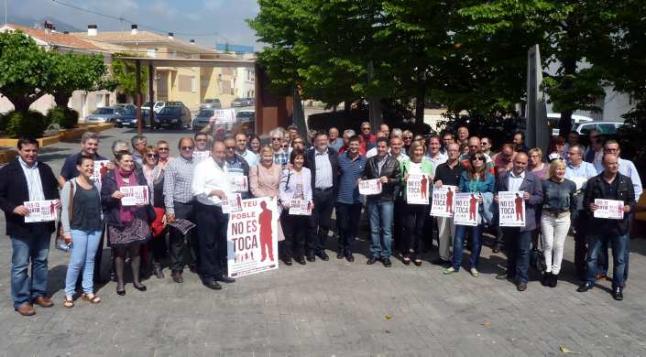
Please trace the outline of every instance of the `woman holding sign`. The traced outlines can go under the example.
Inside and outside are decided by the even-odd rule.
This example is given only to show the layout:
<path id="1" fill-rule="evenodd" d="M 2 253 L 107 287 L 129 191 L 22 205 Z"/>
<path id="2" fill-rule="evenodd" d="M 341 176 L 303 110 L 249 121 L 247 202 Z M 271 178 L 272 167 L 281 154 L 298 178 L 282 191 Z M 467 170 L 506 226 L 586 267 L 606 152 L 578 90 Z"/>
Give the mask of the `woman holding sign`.
<path id="1" fill-rule="evenodd" d="M 406 160 L 401 163 L 401 169 L 404 187 L 403 191 L 406 202 L 405 211 L 405 221 L 406 234 L 403 235 L 403 244 L 402 248 L 403 258 L 403 263 L 409 265 L 411 261 L 411 253 L 416 267 L 422 264 L 421 255 L 421 243 L 425 219 L 429 214 L 430 193 L 433 171 L 433 167 L 432 163 L 428 157 L 424 155 L 424 147 L 422 143 L 415 141 L 411 144 L 410 153 L 410 159 Z"/>
<path id="2" fill-rule="evenodd" d="M 574 196 L 576 191 L 576 184 L 572 181 L 565 178 L 566 165 L 564 161 L 559 159 L 552 162 L 549 167 L 549 178 L 542 182 L 544 199 L 542 209 L 541 225 L 542 233 L 542 243 L 546 267 L 546 271 L 542 279 L 542 284 L 546 286 L 556 287 L 563 257 L 564 246 L 571 222 L 571 213 L 575 211 L 577 206 L 576 200 Z"/>
<path id="3" fill-rule="evenodd" d="M 469 156 L 469 169 L 463 172 L 460 177 L 459 184 L 459 189 L 461 193 L 471 193 L 471 197 L 475 204 L 469 206 L 469 215 L 474 214 L 477 218 L 477 212 L 483 200 L 481 194 L 486 193 L 493 193 L 495 180 L 493 175 L 488 172 L 485 164 L 486 157 L 482 152 L 478 151 Z M 463 255 L 464 239 L 466 231 L 469 226 L 460 224 L 456 222 L 456 230 L 453 245 L 453 251 L 452 266 L 444 270 L 444 274 L 450 274 L 458 272 L 460 269 Z M 477 269 L 481 247 L 481 237 L 483 226 L 482 222 L 476 219 L 475 225 L 471 226 L 471 236 L 472 242 L 471 247 L 470 268 L 470 272 L 474 277 L 478 277 L 479 273 Z M 454 214 L 454 219 L 457 214 L 457 210 Z"/>
<path id="4" fill-rule="evenodd" d="M 66 182 L 61 193 L 62 205 L 61 222 L 66 243 L 72 243 L 70 259 L 66 276 L 65 289 L 65 298 L 63 306 L 70 308 L 74 306 L 73 298 L 78 277 L 82 273 L 83 299 L 94 304 L 101 302 L 99 297 L 94 294 L 93 281 L 95 257 L 101 238 L 103 226 L 101 210 L 101 200 L 99 191 L 91 178 L 94 171 L 94 161 L 91 157 L 78 156 L 76 163 L 78 176 Z"/>
<path id="5" fill-rule="evenodd" d="M 285 240 L 279 250 L 286 265 L 291 265 L 292 256 L 300 265 L 305 265 L 304 250 L 306 229 L 309 225 L 309 213 L 313 207 L 311 181 L 311 173 L 309 169 L 304 167 L 305 153 L 299 149 L 294 149 L 290 156 L 291 168 L 286 169 L 281 176 L 279 188 L 279 192 L 280 202 L 284 210 L 281 216 L 281 223 L 284 230 Z"/>
<path id="6" fill-rule="evenodd" d="M 133 205 L 126 205 L 122 200 L 127 196 L 122 192 L 124 187 L 132 187 L 133 191 L 139 189 L 143 190 L 147 199 L 147 183 L 145 177 L 136 173 L 133 157 L 130 153 L 118 153 L 116 157 L 117 161 L 117 168 L 109 172 L 104 179 L 101 191 L 101 200 L 108 229 L 108 237 L 115 256 L 114 261 L 117 278 L 117 294 L 121 296 L 125 295 L 124 280 L 124 267 L 126 255 L 130 253 L 133 281 L 133 286 L 138 290 L 145 292 L 146 288 L 140 281 L 140 264 L 141 260 L 139 252 L 141 247 L 151 236 L 149 222 L 154 219 L 154 212 L 148 202 L 137 202 Z"/>

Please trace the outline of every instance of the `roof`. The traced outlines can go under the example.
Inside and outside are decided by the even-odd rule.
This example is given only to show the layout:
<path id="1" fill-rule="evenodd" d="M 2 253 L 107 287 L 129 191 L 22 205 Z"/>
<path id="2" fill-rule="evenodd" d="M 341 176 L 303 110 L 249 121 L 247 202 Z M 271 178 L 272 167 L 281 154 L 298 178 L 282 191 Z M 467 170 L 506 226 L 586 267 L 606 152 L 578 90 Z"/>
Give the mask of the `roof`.
<path id="1" fill-rule="evenodd" d="M 73 49 L 99 52 L 101 49 L 90 42 L 71 35 L 53 31 L 33 28 L 14 24 L 6 24 L 0 28 L 0 31 L 13 30 L 18 30 L 33 38 L 42 45 L 46 45 L 56 47 L 61 47 Z"/>
<path id="2" fill-rule="evenodd" d="M 215 53 L 214 50 L 205 48 L 176 38 L 172 39 L 152 32 L 139 30 L 136 34 L 124 31 L 118 32 L 103 32 L 99 31 L 95 36 L 88 36 L 87 32 L 76 32 L 70 34 L 80 39 L 110 43 L 125 46 L 140 45 L 138 44 L 147 45 L 154 44 L 160 46 L 166 46 L 178 49 L 190 53 Z"/>

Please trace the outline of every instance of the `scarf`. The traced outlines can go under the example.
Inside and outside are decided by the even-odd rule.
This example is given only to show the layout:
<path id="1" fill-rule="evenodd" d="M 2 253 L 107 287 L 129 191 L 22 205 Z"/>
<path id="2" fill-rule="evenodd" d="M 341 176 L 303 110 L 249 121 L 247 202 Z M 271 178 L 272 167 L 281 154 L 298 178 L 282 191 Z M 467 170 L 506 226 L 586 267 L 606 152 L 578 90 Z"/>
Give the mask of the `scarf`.
<path id="1" fill-rule="evenodd" d="M 124 171 L 118 167 L 115 172 L 115 177 L 117 185 L 119 189 L 123 186 L 137 186 L 137 179 L 134 170 L 129 172 Z M 133 221 L 136 208 L 135 206 L 129 207 L 131 206 L 120 206 L 120 210 L 119 215 L 121 223 L 125 225 L 130 223 Z M 123 180 L 127 178 L 127 183 Z"/>

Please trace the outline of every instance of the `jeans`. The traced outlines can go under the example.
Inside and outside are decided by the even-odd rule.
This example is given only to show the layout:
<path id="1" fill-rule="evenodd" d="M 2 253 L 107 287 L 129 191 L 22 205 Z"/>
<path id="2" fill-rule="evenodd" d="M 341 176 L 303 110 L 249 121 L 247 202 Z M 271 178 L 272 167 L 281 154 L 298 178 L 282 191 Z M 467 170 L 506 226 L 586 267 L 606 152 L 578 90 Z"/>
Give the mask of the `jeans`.
<path id="1" fill-rule="evenodd" d="M 95 257 L 97 251 L 101 240 L 102 230 L 87 231 L 71 229 L 72 241 L 70 259 L 66 276 L 65 289 L 66 296 L 74 296 L 77 279 L 82 270 L 82 286 L 84 294 L 93 294 L 93 281 Z"/>
<path id="2" fill-rule="evenodd" d="M 353 204 L 337 203 L 336 208 L 336 218 L 338 222 L 339 233 L 338 252 L 343 254 L 345 257 L 352 255 L 352 246 L 358 231 L 361 214 L 362 204 L 360 203 Z"/>
<path id="3" fill-rule="evenodd" d="M 314 207 L 309 222 L 309 226 L 310 230 L 307 236 L 306 244 L 307 254 L 312 255 L 324 251 L 325 249 L 327 237 L 331 226 L 331 216 L 334 205 L 334 190 L 331 188 L 325 190 L 314 189 L 313 195 Z"/>
<path id="4" fill-rule="evenodd" d="M 457 271 L 459 271 L 461 266 L 463 256 L 464 244 L 464 240 L 467 229 L 471 229 L 472 232 L 471 237 L 472 241 L 471 245 L 470 268 L 477 268 L 478 266 L 481 249 L 481 241 L 482 227 L 481 225 L 470 227 L 471 226 L 455 225 L 455 234 L 453 242 L 453 255 L 452 262 L 453 268 Z"/>
<path id="5" fill-rule="evenodd" d="M 568 214 L 559 217 L 555 217 L 551 215 L 544 213 L 541 220 L 542 236 L 542 241 L 546 266 L 546 272 L 558 275 L 560 271 L 563 257 L 564 246 L 570 226 L 570 215 Z"/>
<path id="6" fill-rule="evenodd" d="M 508 277 L 515 279 L 517 283 L 528 283 L 528 274 L 530 262 L 530 249 L 532 238 L 532 231 L 521 231 L 517 228 L 505 228 L 503 229 L 507 254 L 507 273 Z"/>
<path id="7" fill-rule="evenodd" d="M 21 237 L 15 236 L 11 237 L 12 249 L 11 286 L 11 292 L 14 308 L 16 308 L 25 303 L 29 303 L 38 296 L 46 296 L 47 292 L 48 274 L 48 257 L 51 232 L 34 232 L 29 237 Z M 31 264 L 31 278 L 28 274 L 30 262 Z"/>
<path id="8" fill-rule="evenodd" d="M 625 258 L 628 254 L 629 250 L 629 238 L 628 234 L 622 235 L 616 235 L 612 236 L 607 234 L 600 234 L 598 235 L 588 235 L 588 244 L 589 248 L 586 261 L 588 270 L 586 280 L 591 283 L 595 282 L 598 266 L 598 257 L 604 243 L 608 243 L 612 246 L 613 264 L 613 280 L 612 284 L 613 288 L 624 287 L 626 262 Z"/>
<path id="9" fill-rule="evenodd" d="M 394 205 L 393 201 L 368 200 L 367 205 L 369 217 L 371 234 L 371 242 L 370 249 L 372 257 L 385 259 L 390 258 L 391 254 L 393 215 Z"/>

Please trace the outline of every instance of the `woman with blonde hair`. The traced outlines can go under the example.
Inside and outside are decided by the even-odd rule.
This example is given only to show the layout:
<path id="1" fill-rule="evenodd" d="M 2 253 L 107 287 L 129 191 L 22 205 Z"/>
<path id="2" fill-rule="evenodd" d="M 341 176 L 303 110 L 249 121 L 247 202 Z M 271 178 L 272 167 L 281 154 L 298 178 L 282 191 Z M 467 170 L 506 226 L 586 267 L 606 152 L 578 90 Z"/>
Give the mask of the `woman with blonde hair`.
<path id="1" fill-rule="evenodd" d="M 528 150 L 528 169 L 538 177 L 539 179 L 543 180 L 547 179 L 548 169 L 549 171 L 549 165 L 543 162 L 543 152 L 540 148 L 536 147 Z"/>
<path id="2" fill-rule="evenodd" d="M 576 210 L 576 201 L 574 197 L 576 190 L 576 184 L 572 181 L 565 178 L 566 165 L 562 159 L 555 159 L 549 166 L 549 179 L 542 181 L 544 199 L 542 209 L 541 225 L 542 231 L 542 242 L 544 255 L 546 266 L 546 270 L 541 280 L 543 285 L 553 287 L 557 286 L 558 275 L 560 271 L 563 257 L 564 245 L 571 222 L 571 213 Z"/>

